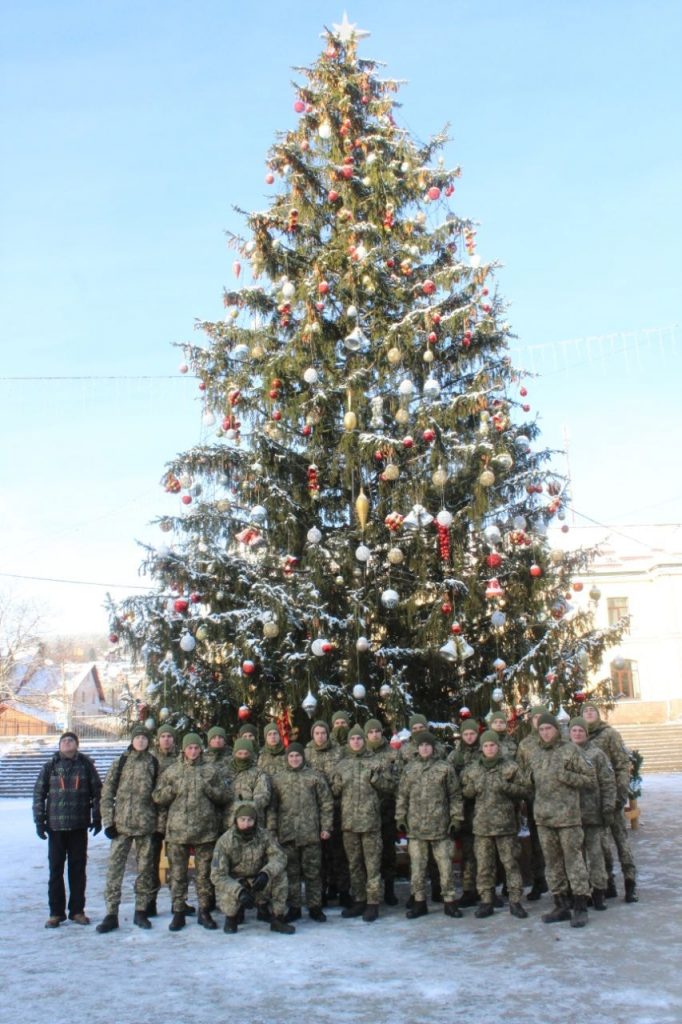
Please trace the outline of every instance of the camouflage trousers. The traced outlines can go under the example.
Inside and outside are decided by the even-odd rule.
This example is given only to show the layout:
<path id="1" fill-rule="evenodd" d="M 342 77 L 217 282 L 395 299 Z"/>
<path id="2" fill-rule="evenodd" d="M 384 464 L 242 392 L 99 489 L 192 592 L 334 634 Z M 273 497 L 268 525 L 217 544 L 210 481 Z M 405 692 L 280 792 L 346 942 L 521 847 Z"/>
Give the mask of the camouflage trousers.
<path id="1" fill-rule="evenodd" d="M 343 831 L 343 843 L 348 862 L 350 877 L 350 890 L 354 901 L 378 904 L 381 898 L 381 865 L 382 843 L 380 830 L 361 833 Z"/>
<path id="2" fill-rule="evenodd" d="M 322 875 L 324 888 L 334 893 L 348 893 L 350 889 L 350 882 L 348 860 L 345 852 L 341 824 L 341 814 L 339 801 L 335 801 L 334 808 L 333 830 L 330 839 L 322 841 Z"/>
<path id="3" fill-rule="evenodd" d="M 286 872 L 282 872 L 270 877 L 265 889 L 253 894 L 255 904 L 260 907 L 270 905 L 273 915 L 280 917 L 286 914 L 288 889 L 288 885 Z M 217 881 L 215 888 L 217 903 L 220 908 L 227 917 L 235 917 L 240 909 L 239 894 L 243 886 L 240 878 L 225 877 Z"/>
<path id="4" fill-rule="evenodd" d="M 620 808 L 616 813 L 611 828 L 604 828 L 602 836 L 602 843 L 607 875 L 613 874 L 614 861 L 610 840 L 611 836 L 615 843 L 624 879 L 636 880 L 636 868 L 627 833 L 627 822 L 623 812 Z"/>
<path id="5" fill-rule="evenodd" d="M 120 902 L 123 878 L 130 849 L 134 844 L 137 866 L 137 874 L 134 886 L 136 910 L 145 911 L 149 902 L 154 896 L 153 865 L 153 835 L 130 836 L 118 835 L 111 843 L 104 894 L 107 914 L 117 914 Z"/>
<path id="6" fill-rule="evenodd" d="M 172 902 L 172 909 L 174 913 L 182 911 L 187 898 L 189 861 L 192 849 L 194 853 L 195 873 L 195 885 L 200 909 L 207 910 L 213 905 L 214 891 L 210 879 L 211 863 L 215 841 L 193 845 L 167 842 L 166 846 L 170 869 L 170 883 Z"/>
<path id="7" fill-rule="evenodd" d="M 473 834 L 466 832 L 461 835 L 461 878 L 463 891 L 468 892 L 472 892 L 476 891 L 476 880 L 477 868 L 474 838 Z"/>
<path id="8" fill-rule="evenodd" d="M 301 883 L 305 882 L 305 902 L 307 906 L 320 908 L 322 904 L 322 873 L 321 845 L 319 842 L 301 846 L 291 843 L 280 843 L 287 856 L 288 904 L 292 907 L 300 908 L 302 904 Z"/>
<path id="9" fill-rule="evenodd" d="M 606 889 L 608 881 L 603 849 L 603 827 L 598 825 L 583 825 L 584 839 L 583 850 L 591 888 L 602 890 Z"/>
<path id="10" fill-rule="evenodd" d="M 410 860 L 411 884 L 411 892 L 415 901 L 426 901 L 426 879 L 430 850 L 437 865 L 440 878 L 443 901 L 448 902 L 454 901 L 456 897 L 452 859 L 453 855 L 453 842 L 448 838 L 429 840 L 409 838 L 408 849 Z"/>
<path id="11" fill-rule="evenodd" d="M 527 823 L 530 836 L 531 850 L 531 870 L 533 883 L 541 883 L 545 881 L 545 865 L 543 853 L 538 833 L 538 827 L 534 818 L 532 801 L 526 801 Z"/>
<path id="12" fill-rule="evenodd" d="M 520 853 L 520 845 L 516 835 L 500 835 L 498 836 L 474 836 L 474 842 L 477 876 L 477 890 L 483 902 L 492 902 L 497 879 L 497 859 L 498 855 L 504 871 L 510 902 L 520 902 L 523 895 L 523 881 L 519 865 Z"/>
<path id="13" fill-rule="evenodd" d="M 387 797 L 381 800 L 381 833 L 382 843 L 381 876 L 384 881 L 394 882 L 396 875 L 396 851 L 395 798 Z"/>
<path id="14" fill-rule="evenodd" d="M 547 883 L 552 895 L 568 895 L 569 891 L 574 896 L 590 896 L 590 885 L 587 870 L 583 856 L 583 829 L 579 826 L 571 826 L 554 828 L 538 824 L 537 828 L 545 863 Z"/>

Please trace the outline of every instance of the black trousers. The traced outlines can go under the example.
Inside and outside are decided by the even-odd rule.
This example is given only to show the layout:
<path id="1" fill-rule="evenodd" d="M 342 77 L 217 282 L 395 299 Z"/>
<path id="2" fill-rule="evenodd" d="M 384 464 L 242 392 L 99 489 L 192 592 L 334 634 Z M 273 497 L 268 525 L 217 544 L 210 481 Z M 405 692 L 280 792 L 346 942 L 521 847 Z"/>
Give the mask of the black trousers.
<path id="1" fill-rule="evenodd" d="M 62 916 L 66 911 L 66 898 L 64 880 L 64 867 L 68 864 L 69 903 L 68 907 L 70 916 L 84 912 L 85 904 L 87 849 L 87 828 L 62 831 L 49 831 L 48 836 L 49 877 L 48 894 L 50 916 Z"/>

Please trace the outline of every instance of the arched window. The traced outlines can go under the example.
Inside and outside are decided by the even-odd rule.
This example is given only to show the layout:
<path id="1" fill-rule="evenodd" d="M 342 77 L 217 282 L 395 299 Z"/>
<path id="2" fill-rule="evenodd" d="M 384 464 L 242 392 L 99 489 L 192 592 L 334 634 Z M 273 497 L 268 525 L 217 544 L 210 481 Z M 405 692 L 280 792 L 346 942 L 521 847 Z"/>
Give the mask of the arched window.
<path id="1" fill-rule="evenodd" d="M 629 699 L 640 699 L 638 666 L 636 661 L 616 657 L 610 664 L 610 670 L 612 691 L 614 698 Z"/>

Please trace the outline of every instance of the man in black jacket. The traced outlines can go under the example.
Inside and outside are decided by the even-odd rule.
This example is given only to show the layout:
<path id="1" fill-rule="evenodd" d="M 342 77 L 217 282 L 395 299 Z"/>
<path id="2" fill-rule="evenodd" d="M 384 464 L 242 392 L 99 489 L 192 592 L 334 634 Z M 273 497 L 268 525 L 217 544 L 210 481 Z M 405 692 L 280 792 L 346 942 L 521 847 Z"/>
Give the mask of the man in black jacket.
<path id="1" fill-rule="evenodd" d="M 66 732 L 60 737 L 59 749 L 42 768 L 35 784 L 33 800 L 33 814 L 37 835 L 42 839 L 48 839 L 49 875 L 48 891 L 49 915 L 45 928 L 57 928 L 66 918 L 66 898 L 64 880 L 64 867 L 68 860 L 69 904 L 69 920 L 85 926 L 90 923 L 84 911 L 85 899 L 88 828 L 95 836 L 102 829 L 99 803 L 102 783 L 92 760 L 78 751 L 78 737 L 72 732 Z"/>

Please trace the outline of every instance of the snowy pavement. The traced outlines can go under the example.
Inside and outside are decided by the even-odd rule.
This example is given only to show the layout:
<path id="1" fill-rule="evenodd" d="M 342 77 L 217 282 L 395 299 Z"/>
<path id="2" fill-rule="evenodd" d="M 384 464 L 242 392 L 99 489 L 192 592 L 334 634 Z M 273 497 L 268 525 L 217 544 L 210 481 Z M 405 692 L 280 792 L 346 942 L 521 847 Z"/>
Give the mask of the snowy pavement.
<path id="1" fill-rule="evenodd" d="M 46 932 L 47 845 L 34 835 L 29 800 L 0 800 L 0 823 L 4 874 L 0 922 L 1 1005 L 4 1020 L 22 1024 L 42 1018 L 56 1024 L 84 1020 L 91 1024 L 166 1024 L 177 1019 L 239 1020 L 240 1024 L 348 1024 L 365 1021 L 380 1024 L 406 1019 L 424 1024 L 458 1021 L 515 1024 L 564 1024 L 585 1019 L 591 1024 L 678 1024 L 682 1019 L 682 900 L 680 896 L 682 775 L 653 775 L 645 779 L 640 830 L 630 833 L 640 873 L 641 902 L 627 906 L 622 899 L 608 901 L 608 913 L 591 913 L 587 929 L 543 925 L 538 918 L 549 906 L 549 897 L 530 905 L 528 921 L 513 920 L 506 909 L 488 919 L 476 920 L 468 909 L 462 921 L 446 919 L 437 905 L 426 918 L 410 922 L 404 918 L 404 907 L 385 909 L 377 924 L 341 920 L 337 908 L 330 909 L 328 924 L 299 921 L 296 936 L 278 936 L 252 918 L 236 936 L 206 931 L 191 922 L 182 933 L 168 933 L 170 910 L 167 890 L 160 895 L 160 916 L 148 932 L 132 927 L 132 875 L 126 875 L 120 931 L 99 936 L 93 928 L 104 912 L 102 893 L 109 844 L 102 834 L 90 843 L 87 910 L 94 923 L 89 929 L 70 924 Z M 403 905 L 408 886 L 399 885 Z"/>

